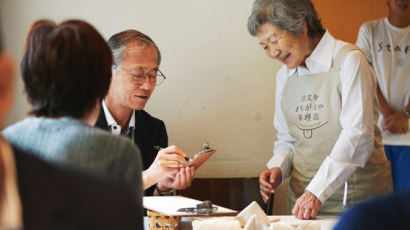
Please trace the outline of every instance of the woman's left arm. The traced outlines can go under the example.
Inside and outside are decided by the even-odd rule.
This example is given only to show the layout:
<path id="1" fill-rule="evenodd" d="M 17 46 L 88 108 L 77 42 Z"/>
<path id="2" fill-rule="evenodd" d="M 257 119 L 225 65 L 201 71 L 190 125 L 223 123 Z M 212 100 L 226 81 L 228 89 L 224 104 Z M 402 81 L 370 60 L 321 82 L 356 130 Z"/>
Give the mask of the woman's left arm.
<path id="1" fill-rule="evenodd" d="M 321 165 L 317 173 L 308 186 L 305 193 L 312 193 L 320 202 L 320 206 L 338 189 L 342 186 L 347 179 L 351 176 L 358 167 L 364 167 L 366 163 L 373 151 L 374 139 L 374 127 L 376 123 L 376 116 L 377 112 L 374 107 L 377 102 L 375 98 L 376 84 L 376 80 L 373 72 L 366 59 L 360 51 L 355 50 L 346 54 L 346 56 L 342 64 L 340 75 L 342 104 L 340 119 L 340 123 L 342 127 L 341 133 L 330 154 Z M 311 207 L 317 201 L 312 198 Z M 302 204 L 307 202 L 298 202 Z"/>

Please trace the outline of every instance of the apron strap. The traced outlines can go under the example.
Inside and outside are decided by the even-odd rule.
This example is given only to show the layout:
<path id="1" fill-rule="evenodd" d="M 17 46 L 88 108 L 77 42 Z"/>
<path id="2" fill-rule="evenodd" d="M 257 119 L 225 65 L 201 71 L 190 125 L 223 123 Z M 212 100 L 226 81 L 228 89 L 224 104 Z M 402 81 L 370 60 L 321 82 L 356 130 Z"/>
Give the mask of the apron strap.
<path id="1" fill-rule="evenodd" d="M 336 71 L 340 71 L 342 63 L 344 59 L 346 54 L 351 51 L 356 50 L 357 50 L 361 52 L 363 51 L 358 47 L 355 45 L 349 43 L 340 48 L 338 52 L 334 55 L 333 60 L 332 70 Z"/>

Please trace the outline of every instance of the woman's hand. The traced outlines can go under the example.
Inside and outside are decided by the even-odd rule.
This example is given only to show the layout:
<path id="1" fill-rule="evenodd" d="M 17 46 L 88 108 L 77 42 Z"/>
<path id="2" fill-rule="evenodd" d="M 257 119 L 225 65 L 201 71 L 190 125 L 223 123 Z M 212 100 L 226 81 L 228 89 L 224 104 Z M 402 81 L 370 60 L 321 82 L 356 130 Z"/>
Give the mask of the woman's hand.
<path id="1" fill-rule="evenodd" d="M 294 207 L 292 211 L 292 214 L 296 217 L 300 219 L 315 219 L 317 215 L 317 213 L 321 207 L 322 205 L 321 201 L 312 193 L 309 191 L 305 191 L 297 200 Z"/>
<path id="2" fill-rule="evenodd" d="M 158 152 L 157 156 L 154 161 L 151 165 L 147 170 L 143 171 L 143 184 L 144 190 L 154 184 L 164 180 L 168 177 L 173 177 L 179 172 L 180 168 L 186 166 L 186 162 L 184 158 L 187 155 L 182 151 L 178 147 L 174 145 L 166 148 L 162 149 Z"/>
<path id="3" fill-rule="evenodd" d="M 259 179 L 260 188 L 260 192 L 265 203 L 268 201 L 270 193 L 274 193 L 277 186 L 281 183 L 282 179 L 282 173 L 280 168 L 276 167 L 271 169 L 267 170 L 261 172 Z"/>
<path id="4" fill-rule="evenodd" d="M 164 180 L 160 181 L 158 184 L 158 188 L 162 191 L 164 191 L 170 189 L 170 188 L 176 190 L 183 190 L 191 186 L 191 184 L 194 178 L 195 171 L 195 167 L 191 167 L 187 166 L 189 167 L 181 167 L 178 173 L 177 173 L 173 176 L 168 177 Z"/>

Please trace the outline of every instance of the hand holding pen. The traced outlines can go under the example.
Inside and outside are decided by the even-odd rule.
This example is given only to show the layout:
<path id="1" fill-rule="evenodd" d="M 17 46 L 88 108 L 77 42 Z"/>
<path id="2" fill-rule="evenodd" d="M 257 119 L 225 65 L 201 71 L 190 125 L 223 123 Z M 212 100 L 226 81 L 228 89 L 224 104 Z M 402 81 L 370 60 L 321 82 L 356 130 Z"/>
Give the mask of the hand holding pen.
<path id="1" fill-rule="evenodd" d="M 161 181 L 157 183 L 157 188 L 161 190 L 171 189 L 178 190 L 183 190 L 191 186 L 191 182 L 193 181 L 195 173 L 195 167 L 189 167 L 189 163 L 193 160 L 185 156 L 184 158 L 186 161 L 187 165 L 183 166 L 181 166 L 179 170 L 175 175 L 169 176 L 164 180 Z M 155 149 L 159 151 L 163 150 L 164 149 L 158 146 L 154 146 Z"/>
<path id="2" fill-rule="evenodd" d="M 174 176 L 178 173 L 180 168 L 186 166 L 187 164 L 185 159 L 186 155 L 183 151 L 176 146 L 173 145 L 166 148 L 160 149 L 154 161 L 148 169 L 143 172 L 143 176 L 144 188 L 145 189 L 167 178 L 167 177 Z"/>
<path id="3" fill-rule="evenodd" d="M 155 149 L 159 151 L 163 149 L 162 147 L 158 146 L 153 146 L 154 148 Z M 186 156 L 184 158 L 187 162 L 191 162 L 193 160 L 191 159 Z"/>

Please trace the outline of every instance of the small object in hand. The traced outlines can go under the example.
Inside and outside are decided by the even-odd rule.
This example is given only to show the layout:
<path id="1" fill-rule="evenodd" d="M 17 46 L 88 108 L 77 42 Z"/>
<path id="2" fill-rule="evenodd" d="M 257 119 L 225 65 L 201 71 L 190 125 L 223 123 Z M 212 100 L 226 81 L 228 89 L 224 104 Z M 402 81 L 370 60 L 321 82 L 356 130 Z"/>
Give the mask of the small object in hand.
<path id="1" fill-rule="evenodd" d="M 265 211 L 264 209 L 266 215 L 272 215 L 273 213 L 274 197 L 274 193 L 270 193 L 265 207 Z"/>
<path id="2" fill-rule="evenodd" d="M 209 146 L 209 144 L 207 141 L 202 147 L 200 151 L 199 153 L 198 151 L 198 153 L 194 155 L 194 159 L 199 155 L 203 153 L 205 153 L 213 151 L 213 148 Z"/>
<path id="3" fill-rule="evenodd" d="M 209 144 L 210 143 L 206 142 L 201 149 L 200 153 L 201 152 L 208 152 L 213 150 L 213 148 L 209 146 Z"/>
<path id="4" fill-rule="evenodd" d="M 193 158 L 189 158 L 185 156 L 185 160 L 187 161 L 189 166 L 193 166 L 196 168 L 197 168 L 201 165 L 210 157 L 217 151 L 210 147 L 208 142 L 206 142 L 202 147 L 200 151 L 196 154 L 195 154 Z M 159 146 L 153 146 L 154 148 L 155 149 L 159 151 L 162 149 L 164 149 Z M 204 155 L 201 155 L 202 154 Z M 202 157 L 199 157 L 200 156 Z"/>
<path id="5" fill-rule="evenodd" d="M 193 161 L 188 165 L 193 166 L 197 169 L 198 168 L 213 155 L 216 151 L 216 150 L 209 146 L 208 142 L 206 142 L 201 149 L 201 151 L 194 155 L 193 160 Z"/>
<path id="6" fill-rule="evenodd" d="M 196 205 L 196 207 L 181 208 L 176 211 L 181 212 L 185 212 L 198 214 L 202 214 L 209 215 L 216 211 L 217 211 L 218 208 L 212 205 L 211 201 L 207 200 L 202 203 Z"/>

